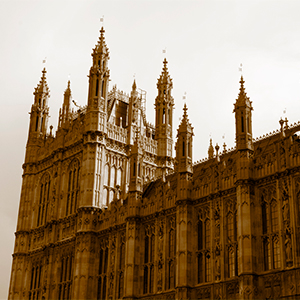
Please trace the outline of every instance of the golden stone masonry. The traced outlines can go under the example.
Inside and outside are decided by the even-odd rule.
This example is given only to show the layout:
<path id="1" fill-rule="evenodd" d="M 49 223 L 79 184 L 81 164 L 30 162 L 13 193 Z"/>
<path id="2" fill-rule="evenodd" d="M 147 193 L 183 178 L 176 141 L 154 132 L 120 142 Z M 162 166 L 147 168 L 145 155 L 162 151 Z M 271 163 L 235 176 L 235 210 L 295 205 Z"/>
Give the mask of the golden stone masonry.
<path id="1" fill-rule="evenodd" d="M 157 86 L 158 93 L 155 102 L 155 126 L 147 122 L 145 109 L 146 93 L 137 87 L 134 79 L 130 95 L 118 90 L 115 85 L 109 90 L 110 71 L 108 67 L 109 54 L 102 27 L 99 40 L 92 52 L 92 64 L 89 74 L 88 106 L 71 109 L 72 95 L 69 81 L 65 91 L 56 132 L 48 131 L 49 108 L 48 103 L 50 93 L 46 80 L 46 70 L 42 70 L 42 77 L 34 92 L 34 102 L 31 109 L 29 132 L 23 171 L 23 177 L 9 294 L 9 299 L 203 299 L 300 299 L 300 139 L 297 134 L 300 129 L 300 123 L 289 125 L 287 120 L 280 120 L 280 129 L 255 140 L 252 136 L 252 104 L 245 91 L 243 76 L 240 81 L 240 90 L 234 106 L 236 126 L 236 149 L 221 149 L 210 142 L 207 159 L 192 163 L 193 133 L 185 104 L 175 143 L 176 155 L 172 156 L 173 140 L 172 132 L 174 100 L 171 94 L 173 85 L 165 58 Z"/>

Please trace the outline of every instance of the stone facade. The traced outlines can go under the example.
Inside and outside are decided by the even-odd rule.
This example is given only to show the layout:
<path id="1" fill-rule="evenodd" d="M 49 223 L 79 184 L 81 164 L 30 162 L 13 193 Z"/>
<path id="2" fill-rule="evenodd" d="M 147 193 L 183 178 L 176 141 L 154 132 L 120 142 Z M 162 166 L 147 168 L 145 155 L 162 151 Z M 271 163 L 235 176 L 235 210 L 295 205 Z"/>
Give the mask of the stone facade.
<path id="1" fill-rule="evenodd" d="M 146 121 L 144 92 L 138 89 L 134 80 L 130 95 L 117 90 L 115 85 L 109 92 L 108 85 L 110 73 L 108 67 L 109 52 L 101 28 L 99 40 L 92 52 L 93 63 L 90 69 L 88 105 L 72 111 L 70 81 L 65 92 L 56 133 L 47 130 L 49 89 L 46 80 L 46 69 L 42 73 L 42 78 L 34 92 L 34 103 L 31 108 L 29 132 L 25 158 L 22 187 L 9 293 L 8 299 L 265 299 L 300 299 L 300 140 L 297 135 L 300 124 L 288 125 L 287 120 L 280 120 L 281 129 L 256 140 L 252 138 L 252 104 L 245 92 L 243 76 L 234 109 L 236 121 L 236 149 L 229 149 L 209 146 L 208 159 L 196 163 L 192 162 L 193 129 L 188 119 L 186 106 L 177 132 L 175 158 L 172 153 L 173 143 L 172 128 L 174 100 L 171 95 L 173 84 L 164 59 L 162 72 L 157 83 L 158 95 L 155 100 L 155 126 Z"/>

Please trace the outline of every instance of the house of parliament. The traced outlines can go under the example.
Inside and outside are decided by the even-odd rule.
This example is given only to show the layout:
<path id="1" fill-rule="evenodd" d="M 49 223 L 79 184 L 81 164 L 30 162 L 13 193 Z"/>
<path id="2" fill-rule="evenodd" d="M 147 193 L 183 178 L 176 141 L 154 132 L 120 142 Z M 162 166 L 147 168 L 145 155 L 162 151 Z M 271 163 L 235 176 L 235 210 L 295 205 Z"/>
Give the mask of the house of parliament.
<path id="1" fill-rule="evenodd" d="M 59 115 L 57 130 L 53 133 L 53 125 L 48 129 L 50 91 L 47 84 L 45 68 L 33 95 L 23 174 L 22 185 L 8 299 L 145 299 L 300 299 L 300 139 L 297 134 L 300 129 L 300 123 L 292 125 L 286 120 L 280 120 L 280 129 L 257 139 L 252 136 L 252 103 L 246 93 L 242 76 L 234 105 L 236 140 L 235 149 L 221 149 L 210 142 L 207 159 L 193 164 L 193 128 L 189 120 L 185 104 L 177 135 L 173 137 L 173 116 L 174 100 L 172 96 L 173 83 L 165 59 L 157 84 L 157 96 L 155 100 L 155 126 L 146 121 L 145 106 L 145 93 L 138 88 L 134 79 L 130 94 L 124 93 L 114 86 L 109 90 L 110 71 L 108 66 L 109 52 L 102 27 L 98 41 L 92 52 L 92 64 L 90 68 L 87 106 L 71 109 L 72 100 L 70 82 L 66 86 Z"/>

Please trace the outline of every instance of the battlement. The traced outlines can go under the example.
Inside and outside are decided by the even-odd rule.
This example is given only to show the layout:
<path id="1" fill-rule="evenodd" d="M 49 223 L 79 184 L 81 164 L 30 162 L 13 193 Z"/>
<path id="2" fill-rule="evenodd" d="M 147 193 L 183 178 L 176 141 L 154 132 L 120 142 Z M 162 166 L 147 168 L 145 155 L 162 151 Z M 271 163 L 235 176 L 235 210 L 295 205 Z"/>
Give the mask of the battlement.
<path id="1" fill-rule="evenodd" d="M 119 142 L 126 144 L 127 136 L 127 129 L 115 125 L 110 123 L 107 123 L 107 134 L 108 138 L 112 139 Z"/>

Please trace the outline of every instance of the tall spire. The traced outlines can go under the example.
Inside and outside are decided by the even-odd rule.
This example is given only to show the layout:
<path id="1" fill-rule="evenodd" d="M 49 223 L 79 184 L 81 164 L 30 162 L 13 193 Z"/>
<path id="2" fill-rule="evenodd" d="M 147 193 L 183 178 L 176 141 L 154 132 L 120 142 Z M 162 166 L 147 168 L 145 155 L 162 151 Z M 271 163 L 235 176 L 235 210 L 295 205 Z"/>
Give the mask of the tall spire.
<path id="1" fill-rule="evenodd" d="M 33 93 L 34 97 L 34 103 L 32 106 L 30 114 L 31 114 L 30 121 L 29 137 L 33 136 L 38 137 L 46 134 L 47 126 L 49 115 L 48 99 L 50 96 L 50 91 L 47 83 L 46 76 L 46 69 L 44 68 L 42 72 L 42 76 Z"/>
<path id="2" fill-rule="evenodd" d="M 164 88 L 168 88 L 172 89 L 173 85 L 172 80 L 169 74 L 167 65 L 168 63 L 167 59 L 165 58 L 163 62 L 163 65 L 162 72 L 159 78 L 158 79 L 157 86 L 158 90 L 163 84 Z"/>
<path id="3" fill-rule="evenodd" d="M 252 115 L 251 111 L 253 110 L 252 103 L 246 93 L 244 85 L 245 81 L 241 75 L 239 94 L 234 105 L 234 110 L 236 122 L 236 144 L 238 150 L 253 150 L 252 131 Z"/>
<path id="4" fill-rule="evenodd" d="M 246 94 L 244 84 L 245 82 L 242 75 L 241 74 L 241 78 L 239 82 L 240 82 L 240 86 L 238 98 L 237 97 L 236 103 L 239 104 L 243 105 L 246 101 L 250 101 L 249 97 L 247 97 L 247 92 Z"/>
<path id="5" fill-rule="evenodd" d="M 107 108 L 107 97 L 109 80 L 110 72 L 108 68 L 109 50 L 106 44 L 104 35 L 105 31 L 104 31 L 103 26 L 100 31 L 100 36 L 98 41 L 93 50 L 92 54 L 93 61 L 92 65 L 90 69 L 89 78 L 89 85 L 88 108 L 90 110 L 99 110 L 105 113 Z"/>
<path id="6" fill-rule="evenodd" d="M 187 110 L 187 106 L 185 102 L 183 109 L 183 116 L 181 120 L 181 122 L 178 129 L 176 147 L 176 154 L 177 168 L 178 172 L 192 172 L 192 156 L 193 128 L 190 123 L 188 117 Z"/>
<path id="7" fill-rule="evenodd" d="M 158 143 L 157 161 L 158 167 L 158 176 L 166 174 L 173 168 L 172 157 L 173 140 L 172 138 L 173 112 L 174 100 L 171 93 L 173 87 L 173 83 L 168 71 L 166 57 L 163 62 L 163 68 L 160 76 L 158 79 L 157 84 L 158 94 L 155 100 L 155 138 Z"/>
<path id="8" fill-rule="evenodd" d="M 61 127 L 65 129 L 68 129 L 69 125 L 70 113 L 70 108 L 72 95 L 71 97 L 70 79 L 68 82 L 67 87 L 64 93 L 64 99 L 62 109 L 60 110 L 59 125 L 58 127 Z"/>
<path id="9" fill-rule="evenodd" d="M 39 93 L 44 93 L 48 95 L 50 91 L 47 84 L 46 75 L 47 72 L 45 66 L 42 71 L 42 75 L 40 81 L 37 85 L 33 94 L 35 95 Z"/>

